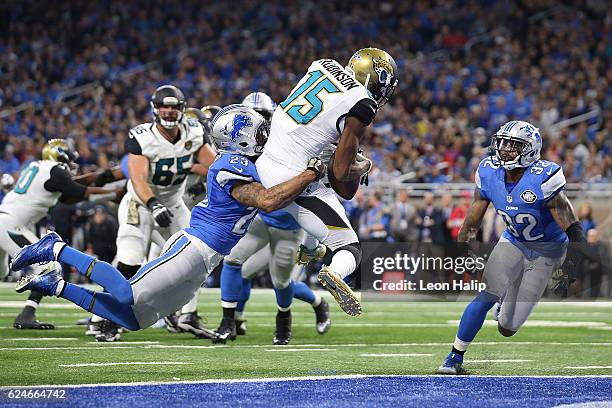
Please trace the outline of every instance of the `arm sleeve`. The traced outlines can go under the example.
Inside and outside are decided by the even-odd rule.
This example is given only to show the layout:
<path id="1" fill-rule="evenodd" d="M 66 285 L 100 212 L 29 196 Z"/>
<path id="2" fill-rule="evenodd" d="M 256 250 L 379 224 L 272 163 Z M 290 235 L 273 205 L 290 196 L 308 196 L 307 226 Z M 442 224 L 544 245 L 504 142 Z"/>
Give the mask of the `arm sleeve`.
<path id="1" fill-rule="evenodd" d="M 50 179 L 44 183 L 45 189 L 52 192 L 62 192 L 62 198 L 68 197 L 81 200 L 84 199 L 87 188 L 86 186 L 79 184 L 73 181 L 72 177 L 68 170 L 67 170 L 60 165 L 55 165 L 50 172 Z"/>
<path id="2" fill-rule="evenodd" d="M 547 201 L 555 196 L 565 187 L 566 181 L 561 167 L 558 166 L 557 168 L 552 170 L 550 174 L 546 174 L 546 176 L 543 181 L 541 187 L 544 200 Z"/>
<path id="3" fill-rule="evenodd" d="M 142 149 L 138 141 L 134 135 L 130 132 L 130 133 L 128 137 L 125 141 L 124 148 L 126 154 L 129 153 L 137 155 L 142 155 Z"/>
<path id="4" fill-rule="evenodd" d="M 485 189 L 483 188 L 482 181 L 480 175 L 480 164 L 476 171 L 475 176 L 475 183 L 480 193 L 481 198 L 485 199 L 486 200 L 491 201 L 487 194 Z"/>
<path id="5" fill-rule="evenodd" d="M 356 103 L 348 112 L 347 116 L 352 116 L 360 120 L 364 125 L 368 126 L 373 121 L 377 111 L 377 105 L 372 99 L 368 98 L 364 98 Z"/>

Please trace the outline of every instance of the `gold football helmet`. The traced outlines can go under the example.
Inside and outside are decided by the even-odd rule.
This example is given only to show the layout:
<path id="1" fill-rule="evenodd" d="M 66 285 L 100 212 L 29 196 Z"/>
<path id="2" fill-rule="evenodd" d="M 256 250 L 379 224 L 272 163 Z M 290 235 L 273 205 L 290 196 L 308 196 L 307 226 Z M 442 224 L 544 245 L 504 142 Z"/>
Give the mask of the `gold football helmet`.
<path id="1" fill-rule="evenodd" d="M 222 109 L 218 106 L 214 105 L 206 105 L 200 109 L 194 108 L 187 108 L 185 115 L 187 117 L 199 121 L 204 128 L 210 132 L 210 123 L 215 115 Z"/>
<path id="2" fill-rule="evenodd" d="M 353 73 L 356 80 L 366 87 L 366 88 L 377 102 L 379 108 L 383 106 L 389 99 L 392 95 L 398 83 L 398 75 L 397 66 L 394 60 L 386 51 L 375 48 L 365 48 L 355 52 L 350 59 L 346 68 L 349 72 Z"/>
<path id="3" fill-rule="evenodd" d="M 70 143 L 64 139 L 54 138 L 56 139 L 50 139 L 44 146 L 42 152 L 42 160 L 49 160 L 69 164 L 73 164 L 77 161 L 79 156 Z"/>

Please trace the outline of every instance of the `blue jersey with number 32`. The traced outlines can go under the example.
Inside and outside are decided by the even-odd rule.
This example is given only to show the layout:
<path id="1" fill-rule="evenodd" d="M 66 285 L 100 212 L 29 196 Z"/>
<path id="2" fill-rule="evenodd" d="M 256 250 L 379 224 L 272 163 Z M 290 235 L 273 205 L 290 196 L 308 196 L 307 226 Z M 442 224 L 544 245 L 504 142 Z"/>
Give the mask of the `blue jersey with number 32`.
<path id="1" fill-rule="evenodd" d="M 565 179 L 561 167 L 555 163 L 544 160 L 539 160 L 527 168 L 519 181 L 508 191 L 505 179 L 505 170 L 500 166 L 495 157 L 487 157 L 480 162 L 475 177 L 476 184 L 479 189 L 482 198 L 491 202 L 499 215 L 503 218 L 506 226 L 503 236 L 518 247 L 529 259 L 536 256 L 561 257 L 568 239 L 566 234 L 553 218 L 551 212 L 546 206 L 548 201 L 558 194 L 565 185 Z"/>
<path id="2" fill-rule="evenodd" d="M 258 208 L 245 206 L 234 199 L 231 195 L 231 190 L 237 183 L 252 182 L 260 182 L 256 169 L 255 164 L 241 155 L 225 153 L 220 155 L 210 167 L 207 176 L 207 185 L 208 189 L 207 198 L 194 207 L 191 214 L 190 227 L 184 230 L 188 233 L 197 237 L 218 253 L 225 255 L 229 254 L 231 250 L 245 234 L 252 220 L 258 212 Z"/>

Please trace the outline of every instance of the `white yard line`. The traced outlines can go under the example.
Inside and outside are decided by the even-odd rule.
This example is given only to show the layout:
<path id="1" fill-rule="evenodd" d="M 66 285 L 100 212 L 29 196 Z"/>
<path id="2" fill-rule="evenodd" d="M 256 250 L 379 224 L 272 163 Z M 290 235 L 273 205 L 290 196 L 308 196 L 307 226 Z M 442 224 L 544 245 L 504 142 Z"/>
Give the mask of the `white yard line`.
<path id="1" fill-rule="evenodd" d="M 75 341 L 79 340 L 78 338 L 66 337 L 67 338 L 47 337 L 42 337 L 40 338 L 9 338 L 1 339 L 0 337 L 0 341 Z"/>
<path id="2" fill-rule="evenodd" d="M 560 321 L 538 320 L 529 320 L 523 325 L 530 327 L 571 327 L 585 327 L 589 328 L 600 327 L 612 327 L 604 322 L 582 321 Z M 484 326 L 497 326 L 499 322 L 491 320 L 484 321 Z M 460 321 L 458 320 L 450 320 L 446 322 L 453 325 L 458 325 Z"/>
<path id="3" fill-rule="evenodd" d="M 608 366 L 567 366 L 563 368 L 570 369 L 612 369 L 612 365 Z"/>
<path id="4" fill-rule="evenodd" d="M 467 363 L 502 363 L 521 362 L 531 362 L 534 360 L 524 359 L 483 359 L 479 360 L 467 360 Z"/>
<path id="5" fill-rule="evenodd" d="M 161 362 L 120 362 L 98 363 L 87 363 L 65 364 L 60 364 L 59 367 L 65 367 L 69 368 L 78 367 L 102 367 L 111 366 L 134 365 L 192 365 L 195 363 L 187 362 L 175 362 L 163 361 Z"/>
<path id="6" fill-rule="evenodd" d="M 265 349 L 266 352 L 294 352 L 313 351 L 336 351 L 336 349 L 332 348 L 290 348 L 278 347 L 280 348 L 270 349 Z"/>
<path id="7" fill-rule="evenodd" d="M 396 354 L 382 354 L 370 353 L 366 353 L 364 354 L 360 354 L 360 356 L 365 357 L 410 357 L 429 356 L 433 356 L 433 354 L 410 353 Z"/>

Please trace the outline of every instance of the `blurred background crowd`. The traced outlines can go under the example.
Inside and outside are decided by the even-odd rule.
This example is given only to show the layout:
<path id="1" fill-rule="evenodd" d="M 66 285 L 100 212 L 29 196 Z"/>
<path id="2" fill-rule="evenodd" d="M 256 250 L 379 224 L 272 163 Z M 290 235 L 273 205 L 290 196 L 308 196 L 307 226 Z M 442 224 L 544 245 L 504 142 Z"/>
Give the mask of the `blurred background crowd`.
<path id="1" fill-rule="evenodd" d="M 471 198 L 467 193 L 420 194 L 414 204 L 410 188 L 379 189 L 390 183 L 426 183 L 434 185 L 473 181 L 474 169 L 487 150 L 491 135 L 507 120 L 524 119 L 540 127 L 544 140 L 543 157 L 562 164 L 568 183 L 612 183 L 612 70 L 610 66 L 612 10 L 606 0 L 560 1 L 549 0 L 521 1 L 471 0 L 406 2 L 350 0 L 284 2 L 278 0 L 233 2 L 230 11 L 226 2 L 151 0 L 144 8 L 140 2 L 70 0 L 26 1 L 6 0 L 0 7 L 0 172 L 17 175 L 22 167 L 39 156 L 44 140 L 58 136 L 75 140 L 82 169 L 113 166 L 123 155 L 123 143 L 131 127 L 150 120 L 149 98 L 155 87 L 169 82 L 182 88 L 191 106 L 235 104 L 252 91 L 264 91 L 280 103 L 314 59 L 330 57 L 344 64 L 355 50 L 368 46 L 383 48 L 396 58 L 401 80 L 393 98 L 379 113 L 367 136 L 366 153 L 376 164 L 370 176 L 371 187 L 346 206 L 361 237 L 376 240 L 410 239 L 448 242 L 455 237 Z M 103 228 L 105 236 L 112 236 L 112 216 L 103 208 L 54 210 L 71 219 L 62 227 L 81 231 L 83 246 L 97 252 L 113 250 L 97 248 L 86 239 L 92 228 Z M 500 236 L 494 214 L 482 233 L 485 240 Z M 586 202 L 580 218 L 596 224 Z"/>

